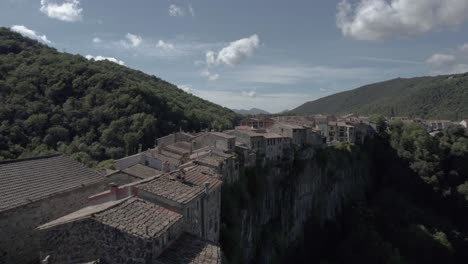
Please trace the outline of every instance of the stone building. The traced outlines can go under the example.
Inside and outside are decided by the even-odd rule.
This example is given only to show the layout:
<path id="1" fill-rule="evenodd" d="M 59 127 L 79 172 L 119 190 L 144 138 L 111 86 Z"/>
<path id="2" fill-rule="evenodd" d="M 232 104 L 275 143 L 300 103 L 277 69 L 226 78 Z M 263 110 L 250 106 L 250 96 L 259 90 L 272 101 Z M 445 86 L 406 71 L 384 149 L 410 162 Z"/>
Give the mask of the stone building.
<path id="1" fill-rule="evenodd" d="M 221 188 L 222 182 L 218 176 L 211 174 L 202 166 L 188 164 L 185 168 L 118 187 L 114 186 L 109 190 L 89 197 L 90 203 L 97 204 L 117 199 L 121 199 L 130 196 L 136 196 L 164 207 L 179 213 L 183 216 L 183 230 L 194 235 L 210 241 L 217 242 L 219 238 L 221 198 Z"/>
<path id="2" fill-rule="evenodd" d="M 240 126 L 243 126 L 252 128 L 256 129 L 261 128 L 266 129 L 270 127 L 274 124 L 274 120 L 270 118 L 247 118 L 240 121 Z"/>
<path id="3" fill-rule="evenodd" d="M 239 130 L 233 130 L 225 131 L 225 133 L 232 135 L 236 137 L 236 142 L 242 143 L 246 146 L 251 150 L 255 152 L 257 157 L 263 157 L 265 156 L 266 148 L 265 139 L 262 134 L 251 130 L 247 130 L 241 129 Z"/>
<path id="4" fill-rule="evenodd" d="M 127 198 L 116 201 L 112 201 L 97 205 L 87 207 L 38 227 L 41 248 L 40 253 L 42 259 L 47 259 L 47 263 L 81 263 L 90 262 L 98 259 L 108 263 L 155 263 L 159 255 L 181 235 L 183 227 L 182 215 L 145 200 L 136 198 Z"/>
<path id="5" fill-rule="evenodd" d="M 220 150 L 230 152 L 236 151 L 235 150 L 236 137 L 231 135 L 220 132 L 207 132 L 196 136 L 192 141 L 192 145 L 194 149 L 199 149 L 205 147 L 213 147 Z"/>
<path id="6" fill-rule="evenodd" d="M 220 247 L 210 242 L 185 233 L 183 233 L 177 240 L 156 259 L 156 264 L 193 264 L 197 263 L 202 264 L 222 264 L 222 259 Z"/>
<path id="7" fill-rule="evenodd" d="M 291 142 L 290 138 L 274 133 L 266 133 L 262 134 L 265 139 L 266 147 L 266 154 L 265 156 L 267 160 L 274 161 L 281 161 L 291 143 Z"/>
<path id="8" fill-rule="evenodd" d="M 239 180 L 239 163 L 234 153 L 226 153 L 217 149 L 213 148 L 209 148 L 202 151 L 195 153 L 192 157 L 192 163 L 212 169 L 215 173 L 220 175 L 222 180 L 228 183 L 235 182 Z"/>
<path id="9" fill-rule="evenodd" d="M 306 144 L 307 142 L 307 128 L 301 125 L 292 124 L 288 123 L 283 123 L 277 122 L 271 127 L 270 127 L 268 131 L 270 132 L 279 134 L 283 136 L 291 138 L 292 144 L 293 144 L 297 146 L 302 146 Z"/>
<path id="10" fill-rule="evenodd" d="M 338 122 L 340 121 L 336 122 L 330 122 L 328 123 L 328 127 L 327 142 L 343 142 L 354 143 L 356 138 L 355 137 L 355 127 L 344 122 Z"/>
<path id="11" fill-rule="evenodd" d="M 108 188 L 110 182 L 121 184 L 128 183 L 129 179 L 119 174 L 110 175 L 106 177 L 74 160 L 62 155 L 54 155 L 44 157 L 6 161 L 0 161 L 0 263 L 27 263 L 38 259 L 38 248 L 37 237 L 33 230 L 40 225 L 79 209 L 87 204 L 87 197 Z"/>

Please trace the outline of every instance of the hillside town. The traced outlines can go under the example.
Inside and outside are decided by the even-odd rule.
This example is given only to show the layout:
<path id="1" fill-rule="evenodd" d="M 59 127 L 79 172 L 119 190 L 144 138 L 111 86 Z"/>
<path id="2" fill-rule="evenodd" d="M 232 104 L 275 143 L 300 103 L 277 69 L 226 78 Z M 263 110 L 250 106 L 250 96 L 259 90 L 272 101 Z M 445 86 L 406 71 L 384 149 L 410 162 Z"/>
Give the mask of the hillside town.
<path id="1" fill-rule="evenodd" d="M 238 181 L 242 170 L 253 166 L 286 162 L 293 159 L 295 151 L 304 147 L 319 148 L 342 143 L 360 144 L 379 129 L 378 124 L 372 123 L 368 117 L 350 114 L 345 116 L 321 115 L 264 117 L 243 119 L 235 129 L 223 131 L 178 132 L 156 139 L 155 147 L 115 161 L 112 169 L 95 171 L 64 155 L 56 155 L 25 159 L 0 161 L 0 263 L 25 263 L 38 260 L 43 264 L 58 263 L 223 263 L 223 255 L 219 246 L 221 222 L 221 186 Z M 468 121 L 454 122 L 446 120 L 427 120 L 393 117 L 386 121 L 396 120 L 423 124 L 431 135 L 454 124 L 466 127 Z"/>

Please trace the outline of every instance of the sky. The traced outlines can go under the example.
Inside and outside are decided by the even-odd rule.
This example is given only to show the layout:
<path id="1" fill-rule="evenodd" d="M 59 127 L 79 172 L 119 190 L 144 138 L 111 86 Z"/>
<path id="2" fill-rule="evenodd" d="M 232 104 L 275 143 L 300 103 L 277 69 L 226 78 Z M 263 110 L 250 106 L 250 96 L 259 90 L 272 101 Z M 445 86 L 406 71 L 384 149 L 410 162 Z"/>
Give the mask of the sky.
<path id="1" fill-rule="evenodd" d="M 0 25 L 40 41 L 61 51 L 82 55 L 91 60 L 109 60 L 156 76 L 172 83 L 185 91 L 229 108 L 241 109 L 260 108 L 273 113 L 295 108 L 305 102 L 367 84 L 396 78 L 468 72 L 468 0 L 271 0 L 79 0 L 0 0 Z"/>

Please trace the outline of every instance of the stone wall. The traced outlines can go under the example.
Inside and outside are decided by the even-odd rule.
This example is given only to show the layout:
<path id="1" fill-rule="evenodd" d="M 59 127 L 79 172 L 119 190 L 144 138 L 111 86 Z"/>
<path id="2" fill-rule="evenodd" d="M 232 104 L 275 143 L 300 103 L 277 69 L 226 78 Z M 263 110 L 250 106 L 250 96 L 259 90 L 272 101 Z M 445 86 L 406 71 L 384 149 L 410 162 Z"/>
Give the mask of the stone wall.
<path id="1" fill-rule="evenodd" d="M 82 208 L 86 206 L 88 202 L 86 197 L 108 189 L 110 182 L 127 183 L 125 178 L 115 174 L 115 176 L 107 178 L 103 181 L 92 185 L 83 187 L 64 193 L 55 195 L 46 199 L 41 200 L 0 213 L 0 263 L 27 263 L 31 261 L 38 260 L 39 254 L 38 240 L 36 234 L 35 228 L 43 224 Z"/>
<path id="2" fill-rule="evenodd" d="M 208 195 L 203 198 L 204 202 L 204 227 L 205 233 L 204 238 L 208 240 L 213 242 L 218 243 L 219 240 L 221 215 L 221 188 L 217 188 L 208 193 Z"/>
<path id="3" fill-rule="evenodd" d="M 49 228 L 49 229 L 38 231 L 40 239 L 41 251 L 41 258 L 49 257 L 49 263 L 53 264 L 60 263 L 82 263 L 100 259 L 108 263 L 154 263 L 156 259 L 182 232 L 182 224 L 181 220 L 173 224 L 166 233 L 157 238 L 150 239 L 146 239 L 133 235 L 124 232 L 91 219 L 85 219 Z"/>

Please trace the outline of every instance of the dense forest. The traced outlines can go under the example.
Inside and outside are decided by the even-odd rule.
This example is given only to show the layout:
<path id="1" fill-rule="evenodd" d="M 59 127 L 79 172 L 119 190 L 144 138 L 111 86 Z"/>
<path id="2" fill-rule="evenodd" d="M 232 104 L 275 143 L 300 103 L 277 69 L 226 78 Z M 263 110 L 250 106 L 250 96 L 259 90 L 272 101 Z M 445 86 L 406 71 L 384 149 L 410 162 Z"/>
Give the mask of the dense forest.
<path id="1" fill-rule="evenodd" d="M 292 263 L 391 263 L 467 263 L 468 255 L 468 134 L 464 128 L 452 126 L 432 138 L 420 124 L 404 124 L 396 121 L 390 125 L 388 132 L 383 132 L 376 138 L 368 141 L 362 147 L 372 158 L 372 185 L 365 198 L 349 206 L 338 220 L 322 224 L 311 221 L 306 227 L 304 243 L 291 253 Z"/>
<path id="2" fill-rule="evenodd" d="M 206 128 L 222 129 L 232 127 L 237 115 L 230 110 L 194 96 L 159 78 L 107 61 L 91 61 L 81 56 L 58 52 L 54 49 L 22 36 L 5 28 L 0 29 L 0 159 L 11 159 L 42 155 L 57 151 L 68 154 L 89 165 L 95 165 L 99 161 L 119 158 L 136 152 L 140 148 L 145 149 L 154 146 L 155 138 L 181 129 L 191 131 Z"/>
<path id="3" fill-rule="evenodd" d="M 291 111 L 291 113 L 302 113 L 345 114 L 350 112 L 364 115 L 379 114 L 387 116 L 406 116 L 437 119 L 461 120 L 468 116 L 468 73 L 463 74 L 430 77 L 422 77 L 406 79 L 400 78 L 379 83 L 371 84 L 356 89 L 335 94 L 313 101 L 304 104 Z"/>

